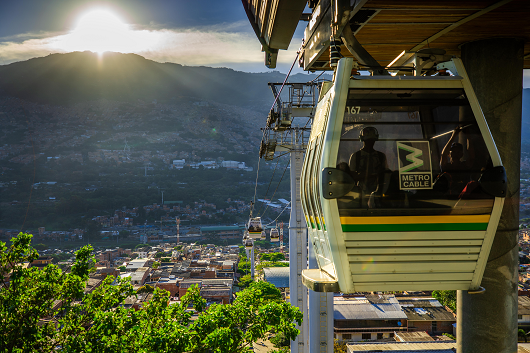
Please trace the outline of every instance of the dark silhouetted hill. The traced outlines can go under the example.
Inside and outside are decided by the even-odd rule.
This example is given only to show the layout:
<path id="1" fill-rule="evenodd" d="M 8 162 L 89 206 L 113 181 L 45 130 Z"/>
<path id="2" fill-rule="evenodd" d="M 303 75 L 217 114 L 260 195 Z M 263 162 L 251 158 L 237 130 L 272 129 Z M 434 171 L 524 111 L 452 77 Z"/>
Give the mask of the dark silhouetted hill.
<path id="1" fill-rule="evenodd" d="M 267 82 L 283 82 L 285 75 L 275 71 L 264 73 L 247 73 L 225 68 L 219 68 L 184 66 L 172 63 L 158 63 L 135 54 L 106 53 L 101 57 L 89 51 L 63 54 L 52 54 L 48 56 L 0 66 L 0 94 L 8 95 L 41 103 L 64 104 L 101 99 L 124 101 L 156 99 L 162 101 L 186 97 L 247 107 L 270 106 L 274 99 Z M 316 75 L 299 74 L 291 76 L 290 82 L 305 82 L 313 79 Z"/>

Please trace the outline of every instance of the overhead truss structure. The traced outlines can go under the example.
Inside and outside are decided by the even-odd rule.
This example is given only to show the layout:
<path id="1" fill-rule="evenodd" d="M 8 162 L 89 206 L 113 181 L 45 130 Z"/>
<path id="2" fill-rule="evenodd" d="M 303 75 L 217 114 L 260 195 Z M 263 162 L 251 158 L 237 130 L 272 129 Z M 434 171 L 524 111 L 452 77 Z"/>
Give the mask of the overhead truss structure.
<path id="1" fill-rule="evenodd" d="M 266 54 L 266 65 L 271 68 L 275 66 L 278 49 L 287 49 L 299 21 L 307 21 L 299 64 L 307 71 L 331 70 L 330 57 L 331 38 L 338 42 L 340 56 L 353 57 L 363 66 L 376 74 L 386 74 L 380 69 L 387 66 L 405 52 L 410 53 L 425 49 L 444 49 L 448 55 L 460 56 L 461 45 L 472 41 L 495 38 L 518 37 L 525 40 L 524 53 L 524 69 L 530 69 L 530 2 L 526 0 L 436 0 L 425 1 L 417 0 L 263 0 L 242 0 L 250 21 L 262 45 L 262 49 Z"/>

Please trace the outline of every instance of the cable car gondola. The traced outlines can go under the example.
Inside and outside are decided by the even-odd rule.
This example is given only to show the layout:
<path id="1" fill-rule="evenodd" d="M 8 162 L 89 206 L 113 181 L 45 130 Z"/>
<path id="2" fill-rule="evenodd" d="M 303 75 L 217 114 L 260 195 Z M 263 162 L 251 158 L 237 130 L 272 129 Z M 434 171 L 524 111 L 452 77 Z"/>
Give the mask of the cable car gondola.
<path id="1" fill-rule="evenodd" d="M 253 217 L 255 218 L 250 218 L 247 228 L 248 234 L 250 239 L 260 239 L 263 229 L 263 228 L 260 217 Z"/>
<path id="2" fill-rule="evenodd" d="M 260 240 L 266 240 L 266 232 L 264 231 L 261 232 Z"/>
<path id="3" fill-rule="evenodd" d="M 252 249 L 253 245 L 253 243 L 252 239 L 246 239 L 244 242 L 245 248 L 249 250 Z"/>
<path id="4" fill-rule="evenodd" d="M 280 241 L 279 232 L 277 228 L 274 228 L 270 230 L 270 241 L 273 242 L 278 242 Z"/>
<path id="5" fill-rule="evenodd" d="M 438 65 L 438 69 L 449 69 L 455 76 L 351 76 L 353 61 L 350 57 L 339 60 L 333 82 L 325 83 L 322 88 L 305 157 L 301 179 L 301 198 L 311 240 L 320 269 L 302 271 L 303 284 L 316 291 L 340 291 L 346 293 L 373 291 L 429 290 L 459 290 L 478 291 L 500 216 L 506 191 L 506 175 L 498 152 L 461 60 L 456 57 Z"/>

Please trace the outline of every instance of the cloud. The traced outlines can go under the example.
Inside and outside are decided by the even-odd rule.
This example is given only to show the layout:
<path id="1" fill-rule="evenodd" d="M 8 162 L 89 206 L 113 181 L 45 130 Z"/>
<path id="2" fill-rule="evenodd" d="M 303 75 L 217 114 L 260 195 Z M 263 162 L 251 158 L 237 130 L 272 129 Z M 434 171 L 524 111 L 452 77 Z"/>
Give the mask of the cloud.
<path id="1" fill-rule="evenodd" d="M 54 33 L 46 34 L 40 33 L 31 38 L 32 34 L 19 35 L 0 42 L 0 64 L 8 64 L 14 62 L 47 55 L 51 53 L 60 53 L 89 50 L 94 51 L 101 51 L 105 50 L 139 54 L 149 59 L 161 62 L 170 62 L 193 66 L 200 65 L 217 67 L 223 66 L 237 69 L 239 65 L 248 68 L 255 66 L 258 71 L 265 71 L 264 58 L 260 44 L 253 32 L 244 27 L 239 23 L 228 24 L 183 30 L 177 29 L 129 29 L 114 33 L 110 31 L 105 33 L 99 32 L 89 33 L 76 31 L 60 34 Z M 285 58 L 292 55 L 280 55 L 280 61 Z"/>
<path id="2" fill-rule="evenodd" d="M 11 41 L 0 42 L 0 64 L 8 64 L 13 62 L 27 60 L 32 58 L 45 56 L 51 53 L 62 53 L 65 51 L 50 48 L 50 38 L 45 38 L 43 39 L 31 39 L 25 40 L 19 43 Z"/>

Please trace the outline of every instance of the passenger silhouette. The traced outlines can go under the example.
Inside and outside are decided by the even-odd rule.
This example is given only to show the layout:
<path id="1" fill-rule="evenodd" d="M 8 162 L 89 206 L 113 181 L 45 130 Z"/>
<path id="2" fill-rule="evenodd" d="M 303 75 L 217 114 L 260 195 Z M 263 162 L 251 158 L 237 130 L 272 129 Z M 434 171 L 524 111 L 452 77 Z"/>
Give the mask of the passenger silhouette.
<path id="1" fill-rule="evenodd" d="M 358 151 L 353 153 L 350 157 L 349 166 L 352 176 L 360 190 L 362 203 L 360 207 L 367 208 L 373 208 L 377 206 L 373 203 L 374 196 L 381 196 L 382 192 L 382 185 L 384 181 L 384 174 L 388 169 L 388 165 L 386 155 L 382 152 L 374 150 L 375 143 L 379 138 L 378 130 L 374 127 L 364 127 L 360 133 L 359 138 L 363 143 L 363 147 Z"/>
<path id="2" fill-rule="evenodd" d="M 455 141 L 458 135 L 463 131 L 463 127 L 457 127 L 453 132 L 449 140 L 442 150 L 440 162 L 440 168 L 443 174 L 441 175 L 446 177 L 448 182 L 448 190 L 450 195 L 457 196 L 461 193 L 464 188 L 471 179 L 471 173 L 474 156 L 474 150 L 472 144 L 469 142 L 468 155 L 467 160 L 462 160 L 464 156 L 464 145 Z"/>

